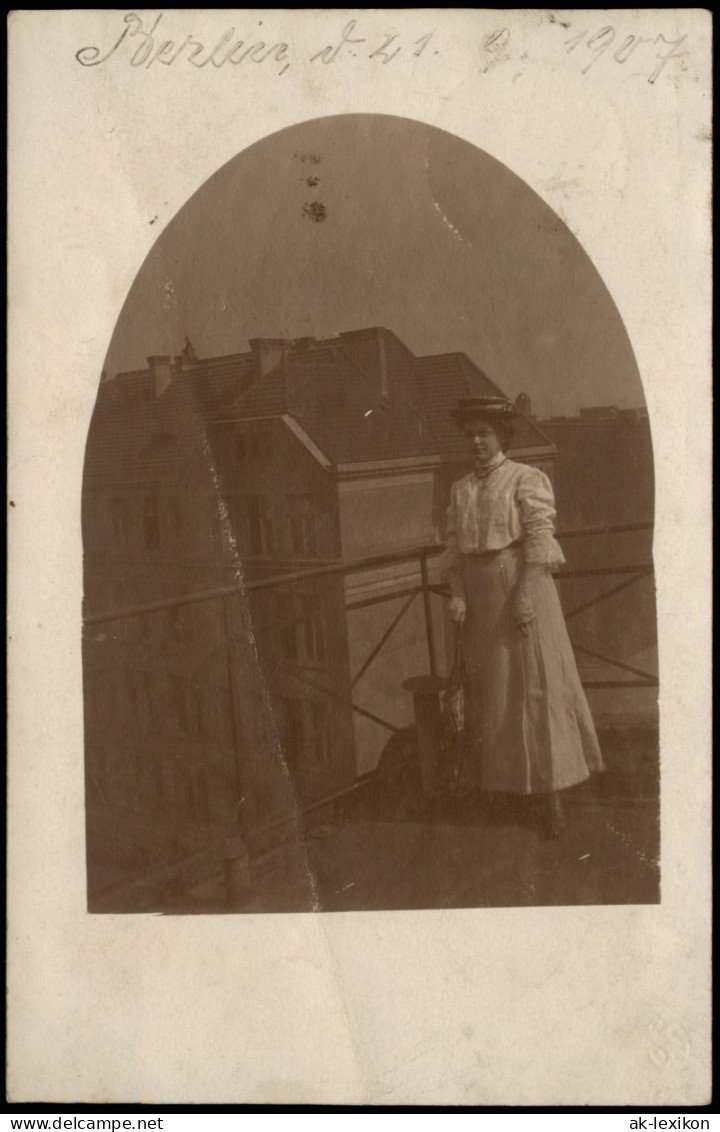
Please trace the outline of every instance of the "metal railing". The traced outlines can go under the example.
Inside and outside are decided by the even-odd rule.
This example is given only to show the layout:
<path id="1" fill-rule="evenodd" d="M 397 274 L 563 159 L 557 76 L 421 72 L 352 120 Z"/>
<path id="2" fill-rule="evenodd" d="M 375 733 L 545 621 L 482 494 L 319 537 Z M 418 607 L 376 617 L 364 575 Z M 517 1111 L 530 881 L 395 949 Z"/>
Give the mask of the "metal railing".
<path id="1" fill-rule="evenodd" d="M 428 544 L 401 551 L 354 559 L 335 561 L 306 569 L 274 574 L 266 577 L 152 602 L 130 605 L 85 615 L 84 626 L 90 627 L 150 614 L 280 587 L 304 581 L 369 572 L 385 566 L 417 561 L 420 568 L 420 583 L 345 604 L 346 612 L 402 598 L 407 599 L 351 680 L 353 688 L 379 653 L 418 595 L 422 594 L 423 600 L 430 674 L 437 675 L 437 651 L 430 602 L 431 593 L 448 598 L 448 587 L 441 584 L 430 584 L 428 561 L 443 552 L 441 544 Z M 596 578 L 623 577 L 622 581 L 565 612 L 566 622 L 654 574 L 653 562 L 578 569 L 562 569 L 554 575 L 557 581 Z M 658 677 L 614 658 L 573 644 L 576 651 L 638 676 L 638 681 L 608 681 L 587 683 L 585 687 L 657 687 Z M 567 540 L 652 530 L 652 522 L 635 523 L 579 528 L 558 532 L 558 539 Z M 365 709 L 353 705 L 353 709 L 394 729 Z"/>
<path id="2" fill-rule="evenodd" d="M 448 586 L 431 582 L 429 565 L 445 548 L 435 542 L 395 552 L 348 560 L 329 562 L 302 570 L 294 570 L 170 598 L 89 613 L 83 618 L 86 630 L 142 616 L 220 600 L 225 611 L 225 665 L 233 722 L 232 740 L 235 747 L 239 783 L 242 778 L 240 743 L 234 707 L 237 675 L 233 661 L 230 601 L 236 597 L 312 580 L 358 575 L 405 563 L 418 563 L 419 581 L 388 588 L 371 596 L 343 602 L 346 613 L 403 598 L 402 604 L 350 678 L 351 692 L 355 689 L 418 598 L 422 597 L 429 672 L 437 676 L 438 662 L 431 597 L 449 598 Z M 654 574 L 652 561 L 562 570 L 554 574 L 557 581 L 588 579 L 622 579 L 564 612 L 567 622 Z M 585 688 L 657 688 L 658 676 L 622 660 L 574 643 L 575 652 L 629 674 L 630 679 L 584 681 Z M 346 788 L 315 799 L 302 807 L 245 832 L 247 838 L 258 838 L 304 818 L 308 814 L 354 793 L 365 784 L 361 779 Z M 652 530 L 652 523 L 645 522 L 580 528 L 557 532 L 562 541 Z M 260 659 L 269 661 L 300 683 L 337 700 L 335 691 L 276 657 L 264 657 L 260 652 Z M 397 725 L 352 699 L 352 711 L 371 720 L 391 732 L 399 731 Z"/>

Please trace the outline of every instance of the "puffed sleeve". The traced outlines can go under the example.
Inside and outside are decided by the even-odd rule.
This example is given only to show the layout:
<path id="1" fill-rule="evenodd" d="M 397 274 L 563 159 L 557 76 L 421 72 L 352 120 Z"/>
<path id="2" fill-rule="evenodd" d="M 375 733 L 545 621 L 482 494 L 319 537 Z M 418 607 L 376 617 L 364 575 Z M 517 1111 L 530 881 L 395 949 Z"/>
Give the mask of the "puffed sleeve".
<path id="1" fill-rule="evenodd" d="M 562 550 L 554 537 L 556 511 L 552 486 L 547 476 L 537 468 L 528 467 L 519 480 L 516 497 L 519 505 L 521 521 L 525 535 L 524 544 L 525 561 L 529 564 L 546 566 L 554 568 L 564 564 L 565 560 Z"/>
<path id="2" fill-rule="evenodd" d="M 465 590 L 463 580 L 463 557 L 459 547 L 458 532 L 457 503 L 457 495 L 456 484 L 453 484 L 451 491 L 451 500 L 446 512 L 446 548 L 440 560 L 442 576 L 450 585 L 451 597 L 465 599 Z"/>

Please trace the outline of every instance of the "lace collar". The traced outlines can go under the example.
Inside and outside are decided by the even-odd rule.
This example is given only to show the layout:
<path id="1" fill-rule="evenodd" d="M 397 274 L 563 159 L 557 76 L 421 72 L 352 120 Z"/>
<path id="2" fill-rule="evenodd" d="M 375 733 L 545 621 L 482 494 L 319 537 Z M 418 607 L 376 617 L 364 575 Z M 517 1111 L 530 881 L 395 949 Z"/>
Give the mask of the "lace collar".
<path id="1" fill-rule="evenodd" d="M 476 479 L 483 480 L 505 463 L 507 458 L 504 452 L 500 452 L 487 464 L 480 469 L 476 468 L 474 472 Z"/>

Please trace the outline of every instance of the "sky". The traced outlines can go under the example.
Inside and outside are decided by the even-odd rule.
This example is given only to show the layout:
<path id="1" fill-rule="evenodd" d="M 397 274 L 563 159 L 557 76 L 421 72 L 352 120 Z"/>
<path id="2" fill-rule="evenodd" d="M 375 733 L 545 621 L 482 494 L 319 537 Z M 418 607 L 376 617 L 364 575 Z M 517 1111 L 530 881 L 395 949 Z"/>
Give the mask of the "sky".
<path id="1" fill-rule="evenodd" d="M 201 186 L 164 230 L 141 267 L 120 314 L 104 366 L 109 376 L 123 370 L 144 368 L 148 354 L 179 354 L 187 334 L 200 357 L 242 352 L 253 337 L 331 336 L 341 331 L 377 325 L 391 329 L 418 355 L 462 350 L 513 398 L 527 392 L 537 416 L 575 412 L 586 405 L 643 406 L 642 385 L 624 324 L 601 278 L 574 235 L 532 189 L 503 164 L 456 136 L 409 119 L 380 115 L 339 115 L 307 122 L 273 134 L 240 153 Z"/>

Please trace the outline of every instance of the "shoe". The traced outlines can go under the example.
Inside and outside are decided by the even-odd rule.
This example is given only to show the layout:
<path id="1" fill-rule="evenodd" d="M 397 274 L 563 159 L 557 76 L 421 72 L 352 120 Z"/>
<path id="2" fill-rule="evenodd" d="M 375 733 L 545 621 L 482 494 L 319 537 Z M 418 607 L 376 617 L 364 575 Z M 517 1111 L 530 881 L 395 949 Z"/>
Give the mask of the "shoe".
<path id="1" fill-rule="evenodd" d="M 567 824 L 561 800 L 558 793 L 551 793 L 544 798 L 544 811 L 543 834 L 544 838 L 549 839 L 556 839 L 560 837 Z"/>

